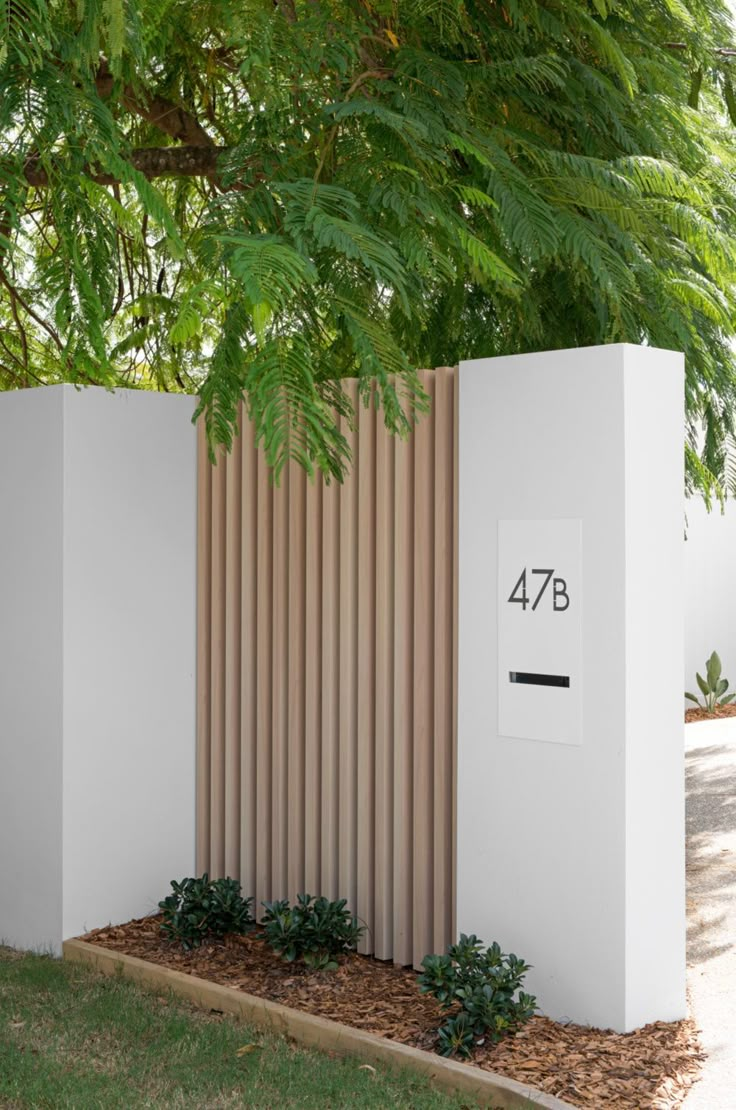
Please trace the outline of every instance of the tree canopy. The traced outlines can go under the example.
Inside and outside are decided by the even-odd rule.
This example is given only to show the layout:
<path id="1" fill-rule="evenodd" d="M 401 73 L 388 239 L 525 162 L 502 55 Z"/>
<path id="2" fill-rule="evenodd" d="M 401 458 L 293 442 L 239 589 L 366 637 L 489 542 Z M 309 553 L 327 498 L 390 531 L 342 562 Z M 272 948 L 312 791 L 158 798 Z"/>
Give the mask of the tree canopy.
<path id="1" fill-rule="evenodd" d="M 622 341 L 679 349 L 686 357 L 688 485 L 709 495 L 718 490 L 736 412 L 736 367 L 730 344 L 735 322 L 736 206 L 731 26 L 722 0 L 187 0 L 8 0 L 0 9 L 0 387 L 62 381 L 197 391 L 213 443 L 232 441 L 241 395 L 276 471 L 290 456 L 339 478 L 349 461 L 335 413 L 350 414 L 340 379 L 357 375 L 364 400 L 381 403 L 389 428 L 405 431 L 424 404 L 415 369 L 469 357 Z"/>

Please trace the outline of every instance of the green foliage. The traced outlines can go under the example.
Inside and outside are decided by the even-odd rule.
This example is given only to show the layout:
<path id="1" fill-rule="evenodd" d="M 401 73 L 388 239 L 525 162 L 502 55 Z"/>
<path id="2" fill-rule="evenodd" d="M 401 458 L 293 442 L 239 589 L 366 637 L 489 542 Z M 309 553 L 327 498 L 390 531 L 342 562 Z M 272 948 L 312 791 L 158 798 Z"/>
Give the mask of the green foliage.
<path id="1" fill-rule="evenodd" d="M 721 677 L 722 665 L 718 654 L 714 651 L 706 662 L 706 677 L 704 678 L 696 672 L 696 681 L 703 696 L 702 707 L 709 712 L 713 712 L 717 706 L 724 706 L 730 704 L 736 697 L 736 693 L 726 695 L 729 685 L 728 679 Z M 686 691 L 685 697 L 700 707 L 702 703 L 695 694 Z"/>
<path id="2" fill-rule="evenodd" d="M 532 1017 L 536 1008 L 536 998 L 519 990 L 529 966 L 513 954 L 504 955 L 496 942 L 486 949 L 476 936 L 461 934 L 459 944 L 449 946 L 446 954 L 426 956 L 422 962 L 423 971 L 419 976 L 420 991 L 434 995 L 449 1015 L 438 1031 L 438 1049 L 441 1055 L 469 1057 L 475 1043 L 481 1043 L 487 1038 L 494 1044 Z"/>
<path id="3" fill-rule="evenodd" d="M 324 897 L 315 898 L 307 894 L 299 894 L 295 906 L 290 906 L 288 900 L 263 903 L 266 909 L 262 922 L 266 940 L 277 954 L 290 962 L 300 958 L 311 968 L 317 970 L 335 970 L 338 965 L 334 957 L 355 950 L 364 929 L 346 908 L 346 899 L 330 901 Z"/>
<path id="4" fill-rule="evenodd" d="M 171 881 L 173 893 L 159 903 L 163 916 L 161 930 L 167 940 L 180 942 L 184 950 L 197 947 L 210 937 L 220 937 L 229 933 L 244 934 L 253 927 L 254 921 L 250 911 L 253 898 L 243 899 L 239 882 L 231 877 L 211 880 L 206 872 L 201 878 L 186 878 L 179 882 Z"/>
<path id="5" fill-rule="evenodd" d="M 491 5 L 471 0 L 409 0 L 401 4 L 348 0 L 218 0 L 196 5 L 165 0 L 14 0 L 0 9 L 0 388 L 64 381 L 197 392 L 212 443 L 232 444 L 241 397 L 276 475 L 289 458 L 340 479 L 351 461 L 338 417 L 351 420 L 351 404 L 339 382 L 357 376 L 363 402 L 375 395 L 390 429 L 404 436 L 427 407 L 415 370 L 473 357 L 614 342 L 642 343 L 685 352 L 687 488 L 718 499 L 729 481 L 728 441 L 736 422 L 736 366 L 731 344 L 736 316 L 736 156 L 733 139 L 734 97 L 731 23 L 725 0 L 513 0 Z"/>

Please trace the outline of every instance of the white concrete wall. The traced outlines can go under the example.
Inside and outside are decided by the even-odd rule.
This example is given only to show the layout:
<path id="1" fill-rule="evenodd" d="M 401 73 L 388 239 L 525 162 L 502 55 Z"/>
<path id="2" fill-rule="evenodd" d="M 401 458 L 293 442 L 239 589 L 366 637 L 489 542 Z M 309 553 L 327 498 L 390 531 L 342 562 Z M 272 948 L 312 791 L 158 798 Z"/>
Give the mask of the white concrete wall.
<path id="1" fill-rule="evenodd" d="M 121 921 L 155 910 L 173 878 L 194 873 L 196 586 L 196 459 L 193 398 L 136 391 L 73 390 L 65 389 L 64 491 L 64 938 L 109 921 Z"/>
<path id="2" fill-rule="evenodd" d="M 20 946 L 48 945 L 58 951 L 62 939 L 91 928 L 147 913 L 169 889 L 169 879 L 194 872 L 196 585 L 196 434 L 191 422 L 194 398 L 130 391 L 83 390 L 61 386 L 0 395 L 0 518 L 4 527 L 0 568 L 0 935 Z"/>
<path id="3" fill-rule="evenodd" d="M 625 1031 L 652 1019 L 673 1019 L 684 1015 L 683 753 L 679 687 L 682 664 L 681 574 L 682 474 L 682 359 L 678 356 L 623 345 L 467 362 L 460 367 L 459 498 L 459 705 L 458 709 L 457 930 L 476 933 L 533 963 L 527 984 L 548 1015 Z M 498 520 L 578 519 L 582 521 L 582 744 L 555 743 L 498 734 L 497 598 Z"/>
<path id="4" fill-rule="evenodd" d="M 62 685 L 61 662 L 62 614 L 62 389 L 52 388 L 43 391 L 4 393 L 0 398 L 0 941 L 35 948 L 55 947 L 60 937 L 62 918 L 62 800 L 60 787 L 62 768 Z"/>
<path id="5" fill-rule="evenodd" d="M 626 662 L 625 776 L 626 836 L 625 891 L 626 923 L 625 948 L 625 1029 L 634 1029 L 652 1020 L 669 1020 L 685 1016 L 685 810 L 681 694 L 676 685 L 684 660 L 683 610 L 684 580 L 682 522 L 684 390 L 682 357 L 668 352 L 627 346 L 624 350 L 624 382 Z"/>
<path id="6" fill-rule="evenodd" d="M 730 680 L 730 692 L 736 691 L 736 593 L 733 585 L 736 562 L 736 502 L 728 499 L 723 515 L 717 503 L 709 514 L 701 498 L 692 498 L 686 502 L 683 523 L 687 536 L 684 546 L 685 572 L 685 656 L 683 689 L 700 695 L 695 678 L 696 671 L 704 675 L 705 662 L 714 649 L 722 660 L 724 676 Z"/>

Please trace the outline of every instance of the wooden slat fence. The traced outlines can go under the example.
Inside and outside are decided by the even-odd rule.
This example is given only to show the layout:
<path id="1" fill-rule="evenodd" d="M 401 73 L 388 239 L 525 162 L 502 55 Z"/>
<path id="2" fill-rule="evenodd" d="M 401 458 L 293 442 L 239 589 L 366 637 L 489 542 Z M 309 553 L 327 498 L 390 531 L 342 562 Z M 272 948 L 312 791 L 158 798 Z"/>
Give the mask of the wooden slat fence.
<path id="1" fill-rule="evenodd" d="M 454 892 L 454 755 L 456 648 L 456 371 L 443 369 L 422 374 L 433 408 L 405 443 L 389 435 L 375 409 L 358 406 L 357 430 L 348 433 L 355 461 L 344 485 L 311 482 L 299 467 L 290 465 L 275 488 L 246 418 L 231 454 L 210 466 L 202 427 L 199 432 L 197 866 L 213 875 L 235 875 L 257 902 L 306 892 L 344 898 L 369 928 L 362 949 L 398 963 L 418 965 L 425 954 L 443 950 L 452 937 Z"/>

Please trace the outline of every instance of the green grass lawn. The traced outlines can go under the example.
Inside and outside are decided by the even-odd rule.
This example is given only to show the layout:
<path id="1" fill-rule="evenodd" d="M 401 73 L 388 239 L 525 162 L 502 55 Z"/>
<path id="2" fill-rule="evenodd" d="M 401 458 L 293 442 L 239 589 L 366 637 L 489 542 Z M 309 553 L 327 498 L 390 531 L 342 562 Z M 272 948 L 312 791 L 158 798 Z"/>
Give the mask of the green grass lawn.
<path id="1" fill-rule="evenodd" d="M 445 1110 L 467 1106 L 467 1098 L 442 1094 L 411 1073 L 361 1067 L 360 1060 L 342 1059 L 297 1048 L 283 1039 L 259 1034 L 227 1016 L 203 1012 L 170 997 L 165 999 L 144 991 L 122 977 L 106 978 L 83 966 L 0 948 L 0 1107 L 4 1110 L 64 1110 L 156 1108 L 283 1108 L 288 1107 L 413 1108 Z"/>

